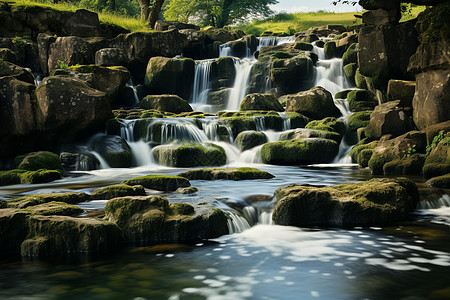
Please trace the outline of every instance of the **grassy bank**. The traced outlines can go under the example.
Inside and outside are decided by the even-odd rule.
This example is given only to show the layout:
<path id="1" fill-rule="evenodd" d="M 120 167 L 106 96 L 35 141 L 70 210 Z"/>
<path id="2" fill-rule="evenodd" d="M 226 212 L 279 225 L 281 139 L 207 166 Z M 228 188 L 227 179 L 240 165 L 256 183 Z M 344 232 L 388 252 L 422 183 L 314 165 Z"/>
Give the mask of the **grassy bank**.
<path id="1" fill-rule="evenodd" d="M 16 0 L 14 1 L 4 1 L 13 4 L 27 6 L 39 6 L 52 8 L 57 10 L 70 11 L 75 11 L 84 8 L 97 13 L 101 22 L 115 25 L 123 27 L 133 32 L 140 31 L 152 31 L 147 25 L 136 18 L 107 12 L 102 12 L 96 11 L 91 8 L 81 6 L 66 2 L 62 2 L 55 4 L 48 1 L 42 0 L 40 1 L 36 0 Z"/>

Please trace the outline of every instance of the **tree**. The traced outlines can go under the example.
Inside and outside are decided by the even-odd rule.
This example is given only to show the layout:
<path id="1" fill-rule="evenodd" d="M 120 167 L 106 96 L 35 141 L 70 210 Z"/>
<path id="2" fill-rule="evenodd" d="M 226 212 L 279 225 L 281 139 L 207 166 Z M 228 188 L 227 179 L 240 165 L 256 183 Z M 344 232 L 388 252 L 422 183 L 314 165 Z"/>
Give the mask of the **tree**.
<path id="1" fill-rule="evenodd" d="M 164 0 L 138 0 L 140 6 L 141 12 L 141 20 L 149 23 L 150 28 L 154 28 L 155 24 L 158 19 L 159 14 L 161 10 Z"/>
<path id="2" fill-rule="evenodd" d="M 164 16 L 167 20 L 176 20 L 185 22 L 190 21 L 195 21 L 204 25 L 209 25 L 221 27 L 231 24 L 236 21 L 251 17 L 265 16 L 266 17 L 274 12 L 268 6 L 279 2 L 276 0 L 195 0 L 172 0 L 168 6 Z"/>

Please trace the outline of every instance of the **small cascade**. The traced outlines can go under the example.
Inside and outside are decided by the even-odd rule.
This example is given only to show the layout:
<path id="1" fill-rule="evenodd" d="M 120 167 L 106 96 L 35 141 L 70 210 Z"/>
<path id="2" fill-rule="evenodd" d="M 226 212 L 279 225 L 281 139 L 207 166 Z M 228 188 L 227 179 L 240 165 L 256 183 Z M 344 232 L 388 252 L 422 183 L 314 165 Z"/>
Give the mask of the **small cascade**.
<path id="1" fill-rule="evenodd" d="M 334 102 L 336 106 L 340 111 L 343 117 L 345 118 L 351 115 L 352 113 L 350 110 L 348 101 L 346 100 L 348 99 L 335 99 Z"/>
<path id="2" fill-rule="evenodd" d="M 281 45 L 281 44 L 290 43 L 294 43 L 295 41 L 295 36 L 281 37 L 270 36 L 268 37 L 258 37 L 259 43 L 257 50 L 259 50 L 263 47 Z"/>
<path id="3" fill-rule="evenodd" d="M 133 119 L 132 121 L 126 120 L 121 120 L 119 121 L 120 125 L 120 136 L 128 142 L 133 142 L 134 140 L 134 128 L 135 122 Z"/>
<path id="4" fill-rule="evenodd" d="M 254 118 L 256 126 L 256 131 L 261 131 L 259 132 L 265 131 L 265 120 L 264 116 L 255 116 Z"/>
<path id="5" fill-rule="evenodd" d="M 258 223 L 264 225 L 271 225 L 273 224 L 272 217 L 272 212 L 270 212 L 262 211 L 258 218 Z"/>
<path id="6" fill-rule="evenodd" d="M 438 199 L 434 200 L 423 200 L 418 203 L 417 208 L 418 209 L 438 209 L 444 207 L 450 207 L 450 195 L 446 194 L 444 195 Z"/>
<path id="7" fill-rule="evenodd" d="M 90 154 L 94 155 L 99 162 L 100 165 L 99 166 L 100 169 L 109 169 L 110 167 L 108 163 L 106 161 L 98 152 L 94 151 L 90 151 Z"/>
<path id="8" fill-rule="evenodd" d="M 202 105 L 206 105 L 207 103 L 210 86 L 210 78 L 212 69 L 212 65 L 215 60 L 203 60 L 201 61 L 196 61 L 195 67 L 194 84 L 193 89 L 193 93 L 191 97 L 191 103 L 195 106 Z"/>
<path id="9" fill-rule="evenodd" d="M 128 87 L 132 89 L 133 90 L 134 98 L 134 104 L 139 104 L 139 98 L 137 92 L 136 87 L 133 82 L 131 78 L 130 79 L 126 85 Z"/>
<path id="10" fill-rule="evenodd" d="M 249 224 L 245 218 L 230 211 L 225 211 L 227 215 L 228 218 L 227 223 L 229 231 L 230 234 L 243 232 L 244 231 L 251 228 Z"/>
<path id="11" fill-rule="evenodd" d="M 40 73 L 33 73 L 34 78 L 34 82 L 37 87 L 39 86 L 42 81 L 44 77 L 44 74 Z"/>
<path id="12" fill-rule="evenodd" d="M 311 51 L 318 55 L 318 59 L 320 60 L 324 60 L 326 59 L 325 55 L 325 51 L 324 48 L 319 47 L 315 44 L 317 43 L 315 42 L 312 43 L 313 47 L 313 51 Z"/>
<path id="13" fill-rule="evenodd" d="M 219 47 L 219 57 L 224 57 L 231 56 L 231 42 L 227 42 L 229 43 L 221 44 Z"/>
<path id="14" fill-rule="evenodd" d="M 338 92 L 347 89 L 352 88 L 346 77 L 343 70 L 343 64 L 342 59 L 338 58 L 332 58 L 334 59 L 320 61 L 320 59 L 316 64 L 316 74 L 315 79 L 314 86 L 321 86 L 330 92 L 334 96 Z"/>
<path id="15" fill-rule="evenodd" d="M 291 120 L 288 115 L 287 115 L 284 113 L 280 113 L 280 116 L 283 120 L 283 126 L 282 130 L 284 131 L 291 130 L 292 128 L 291 124 Z"/>
<path id="16" fill-rule="evenodd" d="M 192 121 L 183 119 L 169 119 L 162 125 L 161 130 L 161 143 L 166 144 L 170 143 L 176 140 L 179 141 L 183 141 L 201 143 L 210 141 L 204 131 L 200 130 Z"/>
<path id="17" fill-rule="evenodd" d="M 144 140 L 136 141 L 134 139 L 134 127 L 137 121 L 133 120 L 120 120 L 120 136 L 126 141 L 130 148 L 132 153 L 133 161 L 134 166 L 142 166 L 151 165 L 155 164 L 153 157 L 152 151 L 149 145 Z"/>
<path id="18" fill-rule="evenodd" d="M 244 98 L 246 94 L 250 77 L 251 70 L 253 65 L 255 64 L 257 60 L 248 58 L 240 59 L 233 58 L 236 71 L 236 77 L 228 99 L 227 104 L 226 110 L 235 111 L 239 110 L 240 103 Z"/>

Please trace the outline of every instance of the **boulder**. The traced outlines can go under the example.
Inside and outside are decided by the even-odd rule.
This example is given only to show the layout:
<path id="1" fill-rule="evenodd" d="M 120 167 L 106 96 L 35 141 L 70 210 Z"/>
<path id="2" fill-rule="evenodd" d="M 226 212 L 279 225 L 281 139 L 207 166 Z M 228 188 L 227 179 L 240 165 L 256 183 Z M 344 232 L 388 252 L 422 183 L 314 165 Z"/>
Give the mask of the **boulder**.
<path id="1" fill-rule="evenodd" d="M 8 48 L 0 48 L 0 61 L 7 62 L 9 62 L 13 64 L 18 64 L 18 60 L 19 60 L 16 53 L 12 50 Z"/>
<path id="2" fill-rule="evenodd" d="M 339 109 L 335 105 L 332 96 L 328 91 L 321 87 L 315 87 L 307 91 L 287 96 L 286 101 L 286 112 L 297 112 L 314 119 L 322 119 L 328 117 L 337 117 L 341 116 Z"/>
<path id="3" fill-rule="evenodd" d="M 275 196 L 278 200 L 273 213 L 272 218 L 275 224 L 280 225 L 307 227 L 321 226 L 328 227 L 344 227 L 380 225 L 405 220 L 410 212 L 414 210 L 419 200 L 419 193 L 415 184 L 407 179 L 373 179 L 369 181 L 351 184 L 337 185 L 327 187 L 293 184 L 275 190 Z"/>
<path id="4" fill-rule="evenodd" d="M 430 179 L 426 182 L 427 186 L 431 187 L 447 189 L 450 189 L 450 173 L 448 173 L 448 174 L 436 177 L 434 177 Z"/>
<path id="5" fill-rule="evenodd" d="M 63 76 L 52 76 L 44 79 L 36 91 L 37 101 L 37 118 L 39 126 L 46 131 L 51 131 L 52 134 L 46 137 L 53 140 L 54 143 L 69 142 L 77 135 L 84 133 L 103 125 L 106 120 L 112 116 L 111 108 L 106 93 L 94 89 L 90 87 L 82 81 L 74 78 Z"/>
<path id="6" fill-rule="evenodd" d="M 160 243 L 184 243 L 200 241 L 204 239 L 216 238 L 220 236 L 228 233 L 227 218 L 221 210 L 210 208 L 195 208 L 188 204 L 180 203 L 176 203 L 169 205 L 167 199 L 157 196 L 149 197 L 123 197 L 110 200 L 105 207 L 106 218 L 115 223 L 120 227 L 127 242 L 138 245 L 143 245 Z"/>
<path id="7" fill-rule="evenodd" d="M 397 24 L 401 17 L 401 15 L 399 7 L 396 7 L 396 8 L 388 10 L 382 9 L 370 10 L 363 13 L 362 16 L 363 23 L 369 25 L 381 25 L 389 23 L 392 24 Z"/>
<path id="8" fill-rule="evenodd" d="M 98 50 L 95 54 L 95 65 L 104 66 L 122 66 L 126 65 L 127 61 L 127 58 L 123 50 L 119 48 L 105 48 Z"/>
<path id="9" fill-rule="evenodd" d="M 163 165 L 171 167 L 185 167 L 208 166 L 217 166 L 224 165 L 227 160 L 226 154 L 223 148 L 217 145 L 211 144 L 199 145 L 201 144 L 193 144 L 191 145 L 187 144 L 185 145 L 166 145 L 155 147 L 153 151 L 153 154 L 156 161 Z"/>
<path id="10" fill-rule="evenodd" d="M 46 216 L 51 215 L 74 216 L 79 215 L 85 211 L 77 206 L 61 202 L 52 201 L 52 202 L 45 203 L 33 206 L 30 206 L 23 210 L 32 215 L 42 215 Z"/>
<path id="11" fill-rule="evenodd" d="M 159 111 L 175 113 L 178 114 L 184 112 L 192 112 L 193 110 L 187 101 L 176 95 L 148 95 L 141 100 L 140 106 L 145 109 L 154 109 Z"/>
<path id="12" fill-rule="evenodd" d="M 354 163 L 358 163 L 361 167 L 366 168 L 367 168 L 370 160 L 372 156 L 374 150 L 377 146 L 378 145 L 378 141 L 374 141 L 369 143 L 365 140 L 363 139 L 356 145 L 352 148 L 349 154 L 352 159 L 353 164 Z"/>
<path id="13" fill-rule="evenodd" d="M 349 107 L 350 111 L 355 112 L 370 110 L 373 110 L 378 104 L 379 103 L 375 100 L 370 92 L 366 90 L 354 90 L 350 92 L 349 92 L 347 96 L 347 100 L 349 104 Z"/>
<path id="14" fill-rule="evenodd" d="M 388 162 L 384 164 L 383 169 L 383 174 L 387 176 L 398 175 L 421 175 L 424 164 L 425 159 L 425 155 L 421 154 L 416 154 L 418 155 L 413 155 L 409 157 L 408 156 L 400 159 L 396 159 Z"/>
<path id="15" fill-rule="evenodd" d="M 82 193 L 49 193 L 51 194 L 46 194 L 30 195 L 14 199 L 8 200 L 8 207 L 13 208 L 26 208 L 30 206 L 33 206 L 51 202 L 61 202 L 69 204 L 74 204 L 82 202 L 89 200 L 89 195 Z"/>
<path id="16" fill-rule="evenodd" d="M 94 140 L 92 147 L 97 152 L 103 157 L 110 167 L 115 168 L 127 168 L 131 167 L 132 163 L 132 154 L 131 150 L 129 146 L 125 140 L 119 136 L 112 136 L 104 135 L 106 136 L 101 136 Z"/>
<path id="17" fill-rule="evenodd" d="M 382 136 L 387 134 L 391 134 L 395 137 L 401 135 L 414 129 L 414 125 L 411 119 L 403 108 L 399 107 L 400 100 L 395 101 L 391 101 L 378 106 L 374 110 L 371 115 L 369 123 L 365 130 L 365 133 L 368 138 L 374 139 L 378 139 Z"/>
<path id="18" fill-rule="evenodd" d="M 349 80 L 353 83 L 355 83 L 356 79 L 356 72 L 358 68 L 358 67 L 357 63 L 348 63 L 344 68 L 344 73 Z"/>
<path id="19" fill-rule="evenodd" d="M 247 47 L 250 51 L 250 54 L 252 54 L 256 51 L 259 44 L 259 42 L 256 36 L 252 34 L 242 37 L 244 38 L 243 39 L 246 43 Z"/>
<path id="20" fill-rule="evenodd" d="M 303 54 L 298 55 L 291 58 L 277 58 L 272 61 L 271 70 L 271 80 L 278 90 L 278 95 L 293 93 L 303 90 L 310 87 L 314 79 L 314 68 L 312 59 L 303 53 Z"/>
<path id="21" fill-rule="evenodd" d="M 280 136 L 280 141 L 293 140 L 299 140 L 309 138 L 319 138 L 332 140 L 336 142 L 336 143 L 340 143 L 342 136 L 336 132 L 310 129 L 292 129 L 294 130 L 290 130 L 283 132 Z"/>
<path id="22" fill-rule="evenodd" d="M 149 175 L 145 176 L 139 177 L 123 181 L 122 184 L 133 186 L 142 186 L 149 189 L 164 191 L 174 191 L 181 187 L 181 188 L 186 187 L 190 187 L 190 183 L 188 179 L 180 176 L 160 175 Z"/>
<path id="23" fill-rule="evenodd" d="M 172 59 L 164 57 L 152 57 L 148 63 L 145 79 L 145 86 L 151 94 L 174 94 L 179 96 L 184 99 L 189 99 L 191 95 L 194 78 L 194 70 L 195 64 L 193 60 L 184 58 L 182 59 Z"/>
<path id="24" fill-rule="evenodd" d="M 352 145 L 356 144 L 359 140 L 359 138 L 357 134 L 358 129 L 366 127 L 369 124 L 371 113 L 370 111 L 360 111 L 362 112 L 357 112 L 347 117 L 347 132 L 345 138 L 345 140 L 348 145 Z"/>
<path id="25" fill-rule="evenodd" d="M 226 168 L 204 169 L 197 169 L 184 172 L 178 175 L 189 179 L 190 180 L 238 180 L 261 179 L 270 179 L 275 177 L 272 174 L 255 168 L 242 167 L 240 168 Z"/>
<path id="26" fill-rule="evenodd" d="M 200 27 L 196 25 L 192 24 L 184 23 L 176 21 L 157 20 L 155 24 L 154 30 L 159 31 L 164 31 L 172 29 L 179 29 L 177 30 L 189 29 L 200 30 Z"/>
<path id="27" fill-rule="evenodd" d="M 58 155 L 51 152 L 45 151 L 38 151 L 40 152 L 35 152 L 24 155 L 19 156 L 14 159 L 14 163 L 18 170 L 19 169 L 31 171 L 35 171 L 40 169 L 59 170 L 62 172 L 62 168 L 61 161 Z"/>
<path id="28" fill-rule="evenodd" d="M 284 108 L 272 94 L 248 94 L 243 100 L 240 105 L 240 111 L 255 110 L 278 111 L 284 111 Z"/>
<path id="29" fill-rule="evenodd" d="M 97 199 L 102 200 L 109 200 L 113 198 L 119 197 L 130 196 L 145 196 L 145 191 L 143 186 L 138 185 L 132 186 L 124 184 L 117 184 L 119 185 L 114 185 L 94 190 L 90 196 L 91 200 Z"/>
<path id="30" fill-rule="evenodd" d="M 423 176 L 427 179 L 434 177 L 441 176 L 450 173 L 450 133 L 445 133 L 442 130 L 439 135 L 434 138 L 432 142 L 427 149 L 428 156 L 427 156 L 423 170 Z"/>
<path id="31" fill-rule="evenodd" d="M 415 157 L 420 154 L 424 154 L 426 146 L 426 135 L 422 132 L 416 131 L 412 131 L 393 139 L 388 139 L 388 136 L 382 138 L 374 150 L 368 165 L 373 174 L 383 174 L 385 164 L 392 161 Z M 413 174 L 420 174 L 420 171 L 415 173 Z M 417 168 L 413 169 L 417 171 Z"/>
<path id="32" fill-rule="evenodd" d="M 389 100 L 400 100 L 400 107 L 412 107 L 412 104 L 415 93 L 416 85 L 416 81 L 411 81 L 397 80 L 391 79 L 388 83 L 387 95 Z"/>
<path id="33" fill-rule="evenodd" d="M 217 89 L 224 88 L 222 87 L 228 88 L 232 87 L 234 83 L 236 75 L 236 70 L 233 59 L 230 57 L 220 57 L 215 62 L 214 78 L 212 84 L 212 88 Z M 213 66 L 214 68 L 214 63 Z"/>
<path id="34" fill-rule="evenodd" d="M 268 142 L 268 138 L 267 137 L 264 133 L 255 131 L 243 131 L 238 134 L 236 138 L 236 146 L 242 151 L 248 150 L 257 146 L 264 144 Z"/>
<path id="35" fill-rule="evenodd" d="M 79 153 L 61 152 L 60 157 L 61 162 L 63 168 L 65 172 L 76 171 L 88 171 L 97 169 L 99 167 L 100 163 L 97 158 L 93 155 L 88 153 Z"/>
<path id="36" fill-rule="evenodd" d="M 436 136 L 440 135 L 444 135 L 445 133 L 450 132 L 450 120 L 444 122 L 429 126 L 424 130 L 427 136 L 427 141 L 428 145 L 432 144 Z M 437 139 L 441 139 L 442 137 L 443 136 L 439 137 Z"/>
<path id="37" fill-rule="evenodd" d="M 333 117 L 329 117 L 322 120 L 315 120 L 308 123 L 305 127 L 307 129 L 311 129 L 324 131 L 337 133 L 342 137 L 344 136 L 347 130 L 346 128 L 346 124 L 344 122 Z"/>
<path id="38" fill-rule="evenodd" d="M 102 36 L 102 30 L 97 13 L 93 12 L 83 9 L 79 9 L 72 15 L 66 20 L 66 26 L 71 35 L 83 37 L 93 37 L 98 36 L 96 37 Z"/>
<path id="39" fill-rule="evenodd" d="M 16 255 L 20 252 L 20 248 L 22 241 L 26 238 L 28 231 L 28 226 L 27 221 L 28 217 L 28 213 L 22 210 L 9 208 L 4 209 L 0 209 L 0 253 L 8 255 Z"/>
<path id="40" fill-rule="evenodd" d="M 297 139 L 264 144 L 261 150 L 261 156 L 263 163 L 281 165 L 305 165 L 332 162 L 338 153 L 339 147 L 338 143 L 332 140 L 317 138 L 307 138 L 302 140 Z"/>
<path id="41" fill-rule="evenodd" d="M 230 43 L 231 52 L 232 56 L 236 57 L 243 58 L 247 56 L 247 44 L 245 40 L 238 40 Z"/>
<path id="42" fill-rule="evenodd" d="M 14 78 L 20 81 L 32 84 L 34 84 L 34 77 L 30 70 L 26 68 L 24 68 L 14 64 L 7 61 L 0 60 L 0 78 L 5 76 Z"/>
<path id="43" fill-rule="evenodd" d="M 342 57 L 346 50 L 346 49 L 345 45 L 341 46 L 337 46 L 337 41 L 329 41 L 325 43 L 324 47 L 325 57 L 328 59 L 334 58 L 337 57 L 337 58 Z"/>
<path id="44" fill-rule="evenodd" d="M 351 63 L 357 63 L 358 44 L 356 43 L 355 43 L 351 45 L 344 54 L 342 58 L 343 62 L 344 67 L 345 66 Z"/>
<path id="45" fill-rule="evenodd" d="M 245 35 L 237 31 L 233 32 L 223 28 L 214 28 L 210 27 L 212 28 L 207 29 L 205 33 L 208 39 L 207 43 L 211 43 L 215 41 L 217 41 L 221 43 L 225 43 L 231 41 L 241 38 Z"/>

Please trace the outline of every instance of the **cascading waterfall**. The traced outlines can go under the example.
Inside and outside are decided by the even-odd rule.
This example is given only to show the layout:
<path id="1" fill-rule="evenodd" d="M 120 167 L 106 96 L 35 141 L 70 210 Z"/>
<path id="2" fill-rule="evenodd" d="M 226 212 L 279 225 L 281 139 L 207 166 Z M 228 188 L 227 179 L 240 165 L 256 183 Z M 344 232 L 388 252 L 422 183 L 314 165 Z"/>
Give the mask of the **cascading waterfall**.
<path id="1" fill-rule="evenodd" d="M 314 86 L 321 86 L 327 90 L 333 95 L 340 91 L 351 88 L 352 87 L 346 77 L 343 70 L 343 64 L 342 59 L 338 58 L 334 58 L 332 59 L 320 61 L 322 60 L 317 61 Z"/>
<path id="2" fill-rule="evenodd" d="M 257 60 L 253 59 L 245 58 L 241 60 L 239 59 L 233 58 L 236 71 L 236 77 L 228 99 L 227 104 L 226 110 L 235 111 L 239 110 L 240 103 L 244 98 L 247 92 L 248 85 L 250 78 L 251 70 L 253 66 Z"/>
<path id="3" fill-rule="evenodd" d="M 214 60 L 201 60 L 196 62 L 195 67 L 194 84 L 193 89 L 193 93 L 191 97 L 191 106 L 193 106 L 194 110 L 202 110 L 202 106 L 207 105 L 208 95 L 210 88 L 210 79 L 211 75 L 212 67 Z"/>
<path id="4" fill-rule="evenodd" d="M 142 140 L 136 141 L 134 139 L 134 127 L 136 123 L 136 120 L 121 120 L 120 123 L 121 127 L 120 128 L 120 134 L 122 138 L 126 141 L 130 148 L 132 153 L 133 160 L 133 164 L 137 166 L 155 165 L 155 164 L 151 150 L 150 146 L 146 142 Z"/>
<path id="5" fill-rule="evenodd" d="M 139 104 L 139 98 L 137 92 L 136 87 L 132 79 L 130 78 L 129 82 L 125 85 L 128 87 L 132 89 L 133 90 L 134 100 L 134 104 Z"/>
<path id="6" fill-rule="evenodd" d="M 257 50 L 259 50 L 263 47 L 281 45 L 281 44 L 290 43 L 294 43 L 295 41 L 295 36 L 281 37 L 269 36 L 271 37 L 258 37 L 259 43 Z"/>

